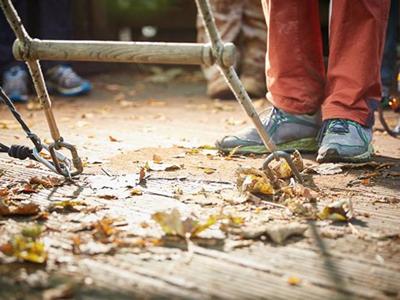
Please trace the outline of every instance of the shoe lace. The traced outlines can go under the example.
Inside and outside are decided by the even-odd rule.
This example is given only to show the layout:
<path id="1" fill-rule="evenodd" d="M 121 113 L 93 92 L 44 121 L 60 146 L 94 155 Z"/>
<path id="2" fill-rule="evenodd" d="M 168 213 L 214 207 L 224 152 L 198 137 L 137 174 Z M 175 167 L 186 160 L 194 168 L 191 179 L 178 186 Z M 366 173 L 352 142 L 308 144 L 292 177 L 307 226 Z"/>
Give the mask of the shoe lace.
<path id="1" fill-rule="evenodd" d="M 261 117 L 263 124 L 265 125 L 266 121 L 267 122 L 273 121 L 278 123 L 284 120 L 285 119 L 285 115 L 278 109 L 274 107 L 272 107 L 265 110 L 260 113 L 260 116 L 264 115 L 265 116 Z"/>
<path id="2" fill-rule="evenodd" d="M 62 83 L 66 84 L 64 85 L 69 85 L 77 82 L 80 81 L 80 77 L 75 73 L 73 69 L 67 66 L 60 66 L 58 70 L 57 69 L 57 73 L 56 77 L 57 77 L 59 82 Z"/>
<path id="3" fill-rule="evenodd" d="M 324 121 L 320 130 L 317 137 L 318 142 L 320 146 L 324 137 L 327 132 L 342 135 L 349 133 L 349 122 L 348 120 L 340 119 L 332 119 L 330 120 L 326 120 Z"/>

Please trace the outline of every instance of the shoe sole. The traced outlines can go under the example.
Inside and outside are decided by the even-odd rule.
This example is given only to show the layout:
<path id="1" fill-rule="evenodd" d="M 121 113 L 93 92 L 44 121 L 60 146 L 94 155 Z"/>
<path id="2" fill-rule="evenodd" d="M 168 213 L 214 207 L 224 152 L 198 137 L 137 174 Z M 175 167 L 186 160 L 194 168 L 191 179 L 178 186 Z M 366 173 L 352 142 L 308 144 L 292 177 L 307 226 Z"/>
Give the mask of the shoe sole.
<path id="1" fill-rule="evenodd" d="M 282 151 L 292 152 L 296 150 L 305 153 L 315 153 L 318 149 L 318 145 L 315 138 L 306 138 L 286 143 L 277 144 L 277 150 Z M 251 146 L 244 146 L 237 149 L 235 153 L 240 154 L 266 154 L 271 152 L 263 145 L 255 145 Z M 225 153 L 231 152 L 234 148 L 222 148 L 217 143 L 217 148 L 221 151 Z"/>
<path id="2" fill-rule="evenodd" d="M 370 161 L 374 152 L 373 146 L 369 145 L 367 151 L 359 155 L 350 157 L 346 157 L 339 155 L 338 151 L 335 149 L 328 149 L 322 157 L 322 155 L 318 155 L 317 160 L 317 162 L 322 163 L 336 163 L 340 162 L 357 163 L 361 163 L 365 162 Z"/>
<path id="3" fill-rule="evenodd" d="M 64 89 L 57 86 L 50 82 L 46 84 L 48 85 L 47 86 L 50 94 L 55 92 L 61 96 L 70 97 L 78 96 L 86 94 L 91 91 L 92 87 L 90 83 L 85 83 L 78 87 L 70 89 Z"/>

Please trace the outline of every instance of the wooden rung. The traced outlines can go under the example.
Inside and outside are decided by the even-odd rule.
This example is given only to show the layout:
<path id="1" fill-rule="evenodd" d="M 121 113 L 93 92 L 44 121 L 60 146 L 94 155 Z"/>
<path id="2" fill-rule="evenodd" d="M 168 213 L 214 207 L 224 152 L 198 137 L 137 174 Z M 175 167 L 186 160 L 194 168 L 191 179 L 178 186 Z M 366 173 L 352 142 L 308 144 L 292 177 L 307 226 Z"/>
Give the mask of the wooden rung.
<path id="1" fill-rule="evenodd" d="M 29 60 L 78 61 L 115 62 L 135 63 L 166 64 L 213 65 L 215 60 L 209 44 L 191 43 L 138 42 L 97 41 L 78 41 L 42 40 L 32 39 L 25 48 L 18 39 L 14 42 L 13 49 L 13 54 L 17 60 Z M 224 66 L 228 67 L 233 65 L 235 61 L 235 46 L 231 43 L 225 43 L 222 53 L 222 62 Z"/>

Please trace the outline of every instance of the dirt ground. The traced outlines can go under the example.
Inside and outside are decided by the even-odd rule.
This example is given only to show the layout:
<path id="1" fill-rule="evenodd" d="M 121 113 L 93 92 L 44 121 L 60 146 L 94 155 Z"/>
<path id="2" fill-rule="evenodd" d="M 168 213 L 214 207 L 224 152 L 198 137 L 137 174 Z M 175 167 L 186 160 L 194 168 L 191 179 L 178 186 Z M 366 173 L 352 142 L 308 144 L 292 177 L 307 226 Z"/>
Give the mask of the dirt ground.
<path id="1" fill-rule="evenodd" d="M 78 299 L 184 298 L 219 299 L 289 298 L 370 299 L 400 298 L 400 142 L 381 131 L 378 123 L 374 135 L 375 156 L 373 163 L 361 165 L 333 165 L 328 175 L 326 166 L 318 167 L 314 155 L 304 155 L 306 186 L 315 196 L 296 195 L 307 203 L 301 212 L 284 198 L 239 197 L 236 185 L 238 167 L 261 167 L 265 156 L 223 156 L 211 147 L 218 138 L 236 131 L 250 124 L 237 102 L 210 100 L 205 95 L 205 84 L 198 70 L 185 71 L 175 68 L 164 71 L 152 67 L 140 74 L 123 71 L 90 77 L 95 89 L 89 96 L 72 99 L 53 97 L 54 109 L 61 133 L 65 140 L 76 145 L 85 163 L 84 173 L 73 182 L 32 183 L 32 177 L 55 176 L 36 163 L 12 160 L 3 154 L 0 158 L 2 200 L 12 201 L 16 206 L 27 201 L 37 205 L 39 210 L 29 216 L 1 216 L 0 224 L 0 299 L 58 299 L 62 296 Z M 175 216 L 174 221 L 187 217 L 207 223 L 211 216 L 218 216 L 217 221 L 198 235 L 193 233 L 189 241 L 167 233 L 168 229 L 161 229 L 154 214 L 160 211 L 165 219 L 174 207 L 180 211 L 181 216 Z M 352 218 L 341 222 L 323 220 L 307 210 L 321 211 L 328 205 L 342 200 L 351 201 L 354 211 Z M 2 105 L 0 113 L 1 142 L 5 144 L 29 144 L 7 110 Z M 17 106 L 31 127 L 46 142 L 51 141 L 43 115 L 35 104 Z M 14 250 L 24 228 L 36 229 L 38 224 L 42 227 L 38 235 L 27 235 L 30 242 L 43 244 L 45 248 L 36 259 Z M 273 238 L 270 231 L 278 226 L 285 236 L 291 229 L 296 234 L 280 241 Z M 258 111 L 266 109 L 268 105 L 262 99 L 254 101 Z M 154 171 L 146 162 L 165 167 L 173 169 Z M 399 116 L 388 113 L 388 121 L 394 123 Z M 181 225 L 169 219 L 169 227 Z M 45 261 L 33 263 L 41 254 Z M 144 177 L 140 174 L 143 167 L 148 167 Z"/>

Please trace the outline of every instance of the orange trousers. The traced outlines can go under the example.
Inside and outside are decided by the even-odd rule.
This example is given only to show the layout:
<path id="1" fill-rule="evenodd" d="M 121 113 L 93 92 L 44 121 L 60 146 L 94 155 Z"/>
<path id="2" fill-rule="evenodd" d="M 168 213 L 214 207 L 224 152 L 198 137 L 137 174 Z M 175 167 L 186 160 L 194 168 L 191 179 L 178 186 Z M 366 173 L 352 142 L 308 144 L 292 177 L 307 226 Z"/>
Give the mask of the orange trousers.
<path id="1" fill-rule="evenodd" d="M 369 104 L 369 100 L 377 100 L 381 98 L 380 83 L 380 69 L 390 0 L 331 0 L 331 14 L 329 30 L 329 54 L 327 71 L 324 66 L 319 14 L 318 0 L 262 0 L 264 12 L 268 29 L 266 65 L 266 72 L 268 92 L 267 97 L 272 104 L 286 112 L 295 114 L 314 113 L 321 108 L 323 120 L 338 118 L 353 120 L 365 126 L 372 126 L 373 112 Z"/>

